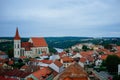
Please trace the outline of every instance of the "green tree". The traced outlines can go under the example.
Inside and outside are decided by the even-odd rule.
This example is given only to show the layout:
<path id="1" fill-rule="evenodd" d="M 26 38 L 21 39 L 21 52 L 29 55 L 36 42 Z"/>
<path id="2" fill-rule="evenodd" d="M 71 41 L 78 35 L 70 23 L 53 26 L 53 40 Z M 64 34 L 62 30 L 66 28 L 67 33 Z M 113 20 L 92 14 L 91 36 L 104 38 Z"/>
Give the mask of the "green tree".
<path id="1" fill-rule="evenodd" d="M 82 50 L 85 51 L 89 50 L 89 48 L 85 45 L 83 45 Z"/>
<path id="2" fill-rule="evenodd" d="M 106 65 L 108 72 L 110 72 L 112 74 L 117 73 L 118 69 L 118 64 L 120 64 L 120 58 L 116 55 L 108 55 L 108 57 L 106 59 Z"/>
<path id="3" fill-rule="evenodd" d="M 49 47 L 49 49 L 50 53 L 54 53 L 54 54 L 58 51 L 52 47 Z"/>
<path id="4" fill-rule="evenodd" d="M 9 48 L 7 52 L 8 57 L 10 58 L 14 57 L 13 50 L 13 48 Z"/>

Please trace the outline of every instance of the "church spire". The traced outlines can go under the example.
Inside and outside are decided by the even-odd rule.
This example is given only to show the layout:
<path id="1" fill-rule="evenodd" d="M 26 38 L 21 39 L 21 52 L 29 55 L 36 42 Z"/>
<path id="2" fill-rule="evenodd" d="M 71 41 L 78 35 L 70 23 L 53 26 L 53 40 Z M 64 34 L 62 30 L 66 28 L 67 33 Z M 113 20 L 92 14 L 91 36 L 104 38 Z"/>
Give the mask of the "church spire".
<path id="1" fill-rule="evenodd" d="M 20 40 L 19 32 L 18 31 L 18 26 L 16 29 L 16 33 L 14 39 L 15 40 Z"/>

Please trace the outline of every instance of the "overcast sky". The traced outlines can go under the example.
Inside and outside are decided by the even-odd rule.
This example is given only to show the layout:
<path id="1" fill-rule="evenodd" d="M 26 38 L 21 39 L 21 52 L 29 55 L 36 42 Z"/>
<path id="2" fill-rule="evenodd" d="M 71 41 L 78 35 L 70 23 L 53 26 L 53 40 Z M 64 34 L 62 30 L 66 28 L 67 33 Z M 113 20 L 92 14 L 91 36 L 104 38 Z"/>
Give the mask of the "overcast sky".
<path id="1" fill-rule="evenodd" d="M 16 27 L 20 28 L 19 29 L 19 32 L 21 37 L 44 36 L 42 37 L 51 36 L 76 36 L 95 37 L 120 37 L 120 0 L 0 0 L 0 37 L 4 37 L 8 36 L 13 37 L 15 34 Z"/>

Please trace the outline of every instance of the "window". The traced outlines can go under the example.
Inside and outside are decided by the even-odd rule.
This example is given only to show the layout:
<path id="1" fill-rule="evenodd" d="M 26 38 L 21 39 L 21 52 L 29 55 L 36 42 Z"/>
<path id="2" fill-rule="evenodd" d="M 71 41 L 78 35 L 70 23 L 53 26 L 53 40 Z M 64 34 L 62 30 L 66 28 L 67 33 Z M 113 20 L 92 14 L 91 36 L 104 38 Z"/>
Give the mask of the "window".
<path id="1" fill-rule="evenodd" d="M 36 52 L 37 54 L 37 50 L 36 48 Z"/>
<path id="2" fill-rule="evenodd" d="M 19 52 L 18 50 L 18 54 L 19 56 Z"/>
<path id="3" fill-rule="evenodd" d="M 19 49 L 19 45 L 18 43 L 18 47 Z"/>

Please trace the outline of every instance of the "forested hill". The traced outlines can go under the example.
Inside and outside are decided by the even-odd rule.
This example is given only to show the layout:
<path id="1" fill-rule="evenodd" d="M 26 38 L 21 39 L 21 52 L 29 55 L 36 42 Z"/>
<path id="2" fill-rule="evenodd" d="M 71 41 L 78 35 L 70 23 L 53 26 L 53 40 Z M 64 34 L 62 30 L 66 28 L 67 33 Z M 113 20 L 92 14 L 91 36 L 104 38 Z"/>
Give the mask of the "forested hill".
<path id="1" fill-rule="evenodd" d="M 64 49 L 65 48 L 71 47 L 73 45 L 77 44 L 77 43 L 81 43 L 81 40 L 82 42 L 84 41 L 87 41 L 93 39 L 92 37 L 45 37 L 45 40 L 46 40 L 49 46 L 49 47 L 56 47 L 56 48 L 61 48 Z M 5 39 L 5 40 L 12 40 L 11 42 L 9 42 L 9 45 L 11 43 L 11 45 L 13 45 L 13 40 L 14 38 L 13 37 L 0 37 L 0 39 Z M 21 38 L 22 42 L 28 41 L 29 40 L 29 38 Z M 3 42 L 2 44 L 4 44 Z M 82 41 L 82 40 L 84 40 Z"/>
<path id="2" fill-rule="evenodd" d="M 45 37 L 46 40 L 50 48 L 51 47 L 62 48 L 62 49 L 71 47 L 72 46 L 78 43 L 87 43 L 100 44 L 102 45 L 107 44 L 111 44 L 109 43 L 113 44 L 111 43 L 115 44 L 120 45 L 120 38 L 111 37 L 107 38 L 109 37 L 99 38 L 85 37 Z M 5 45 L 9 44 L 10 46 L 8 47 L 13 46 L 13 41 L 13 37 L 0 37 L 0 41 L 1 39 L 12 40 L 12 41 L 7 43 L 8 44 L 2 43 L 0 43 L 1 48 L 3 44 L 4 45 Z M 22 38 L 22 42 L 27 41 L 30 39 L 28 38 Z"/>
<path id="3" fill-rule="evenodd" d="M 83 39 L 84 41 L 94 39 L 91 37 L 47 37 L 45 38 L 47 42 L 50 47 L 62 48 L 62 49 L 71 47 L 72 46 L 78 43 L 82 43 L 81 42 Z"/>

